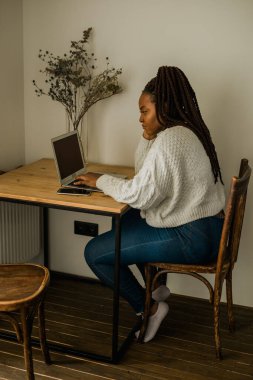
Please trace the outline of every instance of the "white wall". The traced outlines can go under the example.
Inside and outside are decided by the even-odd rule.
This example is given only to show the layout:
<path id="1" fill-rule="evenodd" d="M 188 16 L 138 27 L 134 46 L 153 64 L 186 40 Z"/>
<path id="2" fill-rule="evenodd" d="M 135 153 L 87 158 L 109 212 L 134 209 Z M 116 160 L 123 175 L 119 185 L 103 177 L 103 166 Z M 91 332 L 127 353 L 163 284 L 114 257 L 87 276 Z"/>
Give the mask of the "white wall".
<path id="1" fill-rule="evenodd" d="M 134 152 L 141 132 L 137 105 L 139 94 L 148 80 L 155 75 L 160 65 L 176 65 L 183 69 L 194 87 L 204 119 L 209 127 L 218 152 L 225 182 L 228 187 L 230 177 L 237 173 L 240 159 L 245 156 L 253 163 L 252 130 L 253 109 L 252 105 L 253 91 L 252 65 L 253 61 L 252 39 L 253 25 L 253 0 L 49 0 L 23 0 L 24 60 L 25 139 L 26 159 L 27 163 L 42 157 L 52 157 L 50 138 L 66 131 L 64 108 L 47 97 L 37 98 L 32 87 L 32 79 L 41 80 L 39 71 L 42 66 L 37 56 L 40 48 L 60 55 L 67 51 L 71 40 L 80 39 L 84 29 L 90 26 L 94 28 L 92 46 L 102 68 L 105 56 L 109 56 L 114 67 L 123 67 L 122 84 L 125 88 L 123 93 L 95 105 L 88 114 L 90 160 L 99 162 L 132 165 Z M 73 235 L 73 219 L 82 217 L 61 212 L 51 212 L 52 269 L 70 270 L 82 274 L 89 273 L 82 260 L 84 239 Z M 234 301 L 238 304 L 253 306 L 252 278 L 251 269 L 253 264 L 252 245 L 253 204 L 251 183 L 238 264 L 234 272 Z M 173 292 L 203 297 L 207 297 L 207 291 L 195 280 L 171 275 L 169 284 Z M 103 220 L 101 229 L 108 228 L 110 223 Z"/>
<path id="2" fill-rule="evenodd" d="M 25 159 L 24 132 L 24 108 L 23 101 L 24 97 L 23 88 L 23 52 L 22 29 L 22 0 L 0 0 L 0 50 L 1 54 L 0 67 L 0 155 L 0 170 L 9 170 L 24 163 Z"/>

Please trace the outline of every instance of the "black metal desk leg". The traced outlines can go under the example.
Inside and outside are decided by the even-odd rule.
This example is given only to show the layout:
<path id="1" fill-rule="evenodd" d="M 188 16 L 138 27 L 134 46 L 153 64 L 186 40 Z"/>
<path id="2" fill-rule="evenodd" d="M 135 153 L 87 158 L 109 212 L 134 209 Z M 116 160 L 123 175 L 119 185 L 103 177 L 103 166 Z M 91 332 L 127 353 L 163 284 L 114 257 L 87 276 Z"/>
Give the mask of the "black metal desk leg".
<path id="1" fill-rule="evenodd" d="M 44 264 L 48 269 L 49 267 L 49 241 L 48 224 L 48 219 L 49 221 L 48 214 L 48 209 L 47 207 L 43 207 L 43 240 L 44 258 Z"/>
<path id="2" fill-rule="evenodd" d="M 119 316 L 119 301 L 120 293 L 119 295 L 120 277 L 120 262 L 121 240 L 121 216 L 115 216 L 115 253 L 114 276 L 114 283 L 113 306 L 113 320 L 112 343 L 112 362 L 115 363 L 119 360 L 118 353 L 118 338 Z"/>

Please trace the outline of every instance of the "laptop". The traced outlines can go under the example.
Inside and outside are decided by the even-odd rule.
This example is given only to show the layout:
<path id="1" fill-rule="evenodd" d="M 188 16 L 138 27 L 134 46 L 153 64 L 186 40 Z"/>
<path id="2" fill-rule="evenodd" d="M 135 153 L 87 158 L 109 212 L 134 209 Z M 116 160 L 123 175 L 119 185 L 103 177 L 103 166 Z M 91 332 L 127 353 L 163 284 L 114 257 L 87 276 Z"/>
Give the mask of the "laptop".
<path id="1" fill-rule="evenodd" d="M 56 137 L 51 140 L 53 149 L 55 164 L 56 164 L 57 172 L 61 186 L 66 188 L 67 187 L 79 189 L 83 189 L 93 191 L 102 192 L 100 189 L 83 185 L 74 185 L 75 180 L 78 175 L 83 174 L 87 171 L 86 165 L 84 161 L 81 143 L 78 131 L 75 130 Z M 126 176 L 120 174 L 116 175 L 122 178 L 126 178 Z M 103 172 L 98 174 L 104 174 Z"/>

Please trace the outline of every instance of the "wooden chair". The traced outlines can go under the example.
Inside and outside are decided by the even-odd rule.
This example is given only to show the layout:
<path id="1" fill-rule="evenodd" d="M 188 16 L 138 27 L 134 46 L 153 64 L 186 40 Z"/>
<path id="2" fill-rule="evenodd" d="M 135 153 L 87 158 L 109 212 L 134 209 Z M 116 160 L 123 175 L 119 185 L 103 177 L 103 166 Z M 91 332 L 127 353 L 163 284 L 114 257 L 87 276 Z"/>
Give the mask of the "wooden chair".
<path id="1" fill-rule="evenodd" d="M 33 363 L 31 345 L 31 338 L 34 316 L 38 314 L 38 319 L 40 343 L 45 362 L 50 365 L 50 358 L 48 349 L 46 343 L 45 325 L 44 316 L 44 298 L 49 282 L 49 270 L 43 266 L 35 264 L 0 264 L 0 318 L 10 321 L 16 331 L 17 339 L 21 344 L 23 341 L 25 365 L 27 373 L 27 379 L 32 380 L 34 379 Z M 18 320 L 18 314 L 16 312 L 20 312 L 21 328 Z"/>
<path id="2" fill-rule="evenodd" d="M 177 273 L 190 275 L 202 281 L 208 288 L 210 295 L 210 302 L 213 306 L 214 320 L 214 333 L 216 352 L 217 358 L 222 359 L 221 348 L 221 344 L 219 328 L 219 317 L 220 311 L 219 309 L 223 283 L 226 279 L 226 291 L 229 331 L 234 331 L 235 325 L 233 313 L 232 286 L 232 272 L 237 258 L 246 201 L 248 185 L 251 173 L 251 169 L 247 159 L 242 159 L 239 173 L 239 177 L 232 176 L 230 191 L 228 196 L 222 233 L 219 248 L 218 258 L 216 262 L 205 265 L 194 265 L 163 263 L 148 263 L 145 265 L 146 281 L 146 295 L 144 317 L 138 341 L 143 342 L 148 321 L 151 299 L 152 288 L 159 276 L 164 273 Z M 214 287 L 201 273 L 215 274 Z M 154 272 L 154 268 L 158 268 L 159 270 Z"/>

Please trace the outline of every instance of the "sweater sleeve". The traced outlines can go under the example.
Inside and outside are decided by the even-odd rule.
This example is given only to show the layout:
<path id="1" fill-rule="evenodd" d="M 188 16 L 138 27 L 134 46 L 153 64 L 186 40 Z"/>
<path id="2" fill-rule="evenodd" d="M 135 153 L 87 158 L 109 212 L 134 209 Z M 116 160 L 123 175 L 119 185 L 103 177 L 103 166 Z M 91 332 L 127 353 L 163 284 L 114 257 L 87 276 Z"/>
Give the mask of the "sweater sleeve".
<path id="1" fill-rule="evenodd" d="M 101 189 L 106 195 L 109 195 L 119 202 L 126 203 L 135 208 L 143 210 L 147 210 L 151 207 L 157 207 L 168 195 L 168 185 L 170 181 L 171 173 L 166 164 L 169 160 L 164 157 L 165 153 L 161 146 L 162 139 L 157 139 L 152 145 L 148 152 L 141 168 L 132 180 L 126 180 L 106 175 L 101 176 L 97 181 L 97 187 Z M 145 147 L 142 141 L 144 150 L 145 152 Z"/>

